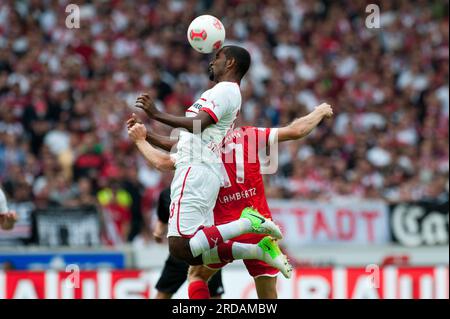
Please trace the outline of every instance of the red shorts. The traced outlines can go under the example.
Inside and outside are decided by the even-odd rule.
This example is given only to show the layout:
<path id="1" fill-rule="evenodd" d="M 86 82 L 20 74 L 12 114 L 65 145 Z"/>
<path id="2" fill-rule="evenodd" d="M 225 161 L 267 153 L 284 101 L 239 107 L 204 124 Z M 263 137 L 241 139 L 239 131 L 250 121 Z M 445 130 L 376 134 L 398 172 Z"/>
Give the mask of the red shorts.
<path id="1" fill-rule="evenodd" d="M 279 273 L 278 269 L 273 267 L 262 261 L 253 259 L 244 259 L 243 261 L 249 273 L 252 277 L 266 276 L 275 277 Z M 245 234 L 240 236 L 239 236 L 229 241 L 244 243 L 252 244 L 256 244 L 267 235 L 253 234 Z M 218 269 L 223 267 L 228 263 L 218 263 L 216 264 L 208 264 L 207 267 L 213 269 Z"/>

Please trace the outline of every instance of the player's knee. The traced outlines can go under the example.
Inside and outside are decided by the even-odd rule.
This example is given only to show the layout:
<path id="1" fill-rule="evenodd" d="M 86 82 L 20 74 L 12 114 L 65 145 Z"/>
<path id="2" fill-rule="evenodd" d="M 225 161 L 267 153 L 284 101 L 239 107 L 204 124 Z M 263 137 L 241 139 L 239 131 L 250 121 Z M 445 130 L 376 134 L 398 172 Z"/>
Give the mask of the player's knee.
<path id="1" fill-rule="evenodd" d="M 204 279 L 200 270 L 201 266 L 192 266 L 189 268 L 188 275 L 188 282 L 192 282 L 201 280 L 202 281 L 208 281 Z"/>
<path id="2" fill-rule="evenodd" d="M 188 281 L 191 282 L 195 281 L 200 280 L 207 282 L 211 277 L 214 273 L 215 271 L 209 269 L 203 266 L 197 265 L 199 266 L 192 266 L 189 268 L 188 275 Z"/>

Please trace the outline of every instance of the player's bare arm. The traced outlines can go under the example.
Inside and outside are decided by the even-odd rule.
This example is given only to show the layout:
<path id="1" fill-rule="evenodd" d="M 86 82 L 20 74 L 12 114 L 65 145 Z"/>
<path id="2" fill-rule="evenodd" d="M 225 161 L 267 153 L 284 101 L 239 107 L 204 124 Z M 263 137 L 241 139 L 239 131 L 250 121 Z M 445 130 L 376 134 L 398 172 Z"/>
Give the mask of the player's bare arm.
<path id="1" fill-rule="evenodd" d="M 161 171 L 171 170 L 175 170 L 174 162 L 169 154 L 160 151 L 155 148 L 146 140 L 148 135 L 147 131 L 144 125 L 140 123 L 135 123 L 132 127 L 128 128 L 128 133 L 130 137 L 133 141 L 138 149 L 144 157 L 149 165 Z"/>
<path id="2" fill-rule="evenodd" d="M 147 130 L 147 135 L 146 139 L 149 143 L 162 149 L 169 152 L 173 150 L 173 148 L 176 144 L 178 142 L 177 139 L 171 137 L 163 136 Z M 127 128 L 129 129 L 135 125 L 137 123 L 143 124 L 142 123 L 142 122 L 137 116 L 134 112 L 131 117 L 127 120 Z"/>
<path id="3" fill-rule="evenodd" d="M 333 115 L 333 111 L 330 105 L 326 103 L 323 103 L 315 107 L 314 111 L 303 117 L 297 119 L 287 126 L 283 127 L 278 130 L 278 140 L 279 142 L 291 140 L 296 140 L 302 138 L 306 136 L 325 118 L 331 118 Z"/>
<path id="4" fill-rule="evenodd" d="M 176 145 L 178 141 L 167 136 L 163 136 L 155 133 L 152 131 L 147 131 L 146 141 L 152 145 L 156 146 L 166 151 L 171 152 Z"/>
<path id="5" fill-rule="evenodd" d="M 183 128 L 192 133 L 195 129 L 197 132 L 197 126 L 200 132 L 204 131 L 209 125 L 214 124 L 214 119 L 206 112 L 201 110 L 195 117 L 184 117 L 176 116 L 159 111 L 156 107 L 154 103 L 148 94 L 141 94 L 137 99 L 135 106 L 141 109 L 146 113 L 148 117 L 175 128 Z"/>

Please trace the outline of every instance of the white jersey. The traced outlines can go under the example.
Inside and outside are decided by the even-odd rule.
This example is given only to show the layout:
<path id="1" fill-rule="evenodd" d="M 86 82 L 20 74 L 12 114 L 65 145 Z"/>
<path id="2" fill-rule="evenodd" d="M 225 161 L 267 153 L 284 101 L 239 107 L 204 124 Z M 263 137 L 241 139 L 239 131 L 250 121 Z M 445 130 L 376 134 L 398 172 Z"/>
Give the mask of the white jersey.
<path id="1" fill-rule="evenodd" d="M 8 212 L 7 202 L 6 197 L 1 188 L 0 191 L 0 214 L 4 214 Z"/>
<path id="2" fill-rule="evenodd" d="M 213 118 L 215 124 L 208 126 L 200 135 L 200 124 L 196 131 L 194 126 L 194 130 L 195 134 L 185 131 L 180 132 L 179 140 L 177 146 L 178 150 L 174 157 L 176 168 L 180 165 L 189 165 L 201 163 L 203 165 L 209 166 L 219 177 L 223 176 L 223 168 L 221 158 L 220 146 L 227 133 L 234 128 L 235 121 L 240 111 L 242 99 L 240 89 L 236 82 L 220 82 L 210 89 L 204 92 L 201 96 L 186 112 L 186 117 L 195 117 L 201 109 L 206 112 Z"/>

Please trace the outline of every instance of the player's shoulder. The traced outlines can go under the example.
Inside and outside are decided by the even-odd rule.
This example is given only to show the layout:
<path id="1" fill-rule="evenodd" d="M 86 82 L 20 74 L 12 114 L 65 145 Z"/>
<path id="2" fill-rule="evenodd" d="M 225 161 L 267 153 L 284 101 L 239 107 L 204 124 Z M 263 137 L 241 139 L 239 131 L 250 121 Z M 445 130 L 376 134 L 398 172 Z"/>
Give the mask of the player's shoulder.
<path id="1" fill-rule="evenodd" d="M 257 141 L 267 138 L 268 132 L 266 128 L 260 128 L 252 126 L 243 126 L 234 129 L 228 133 L 225 139 L 225 143 L 232 141 L 236 143 L 242 143 L 245 141 L 253 141 L 249 144 L 253 144 Z"/>
<path id="2" fill-rule="evenodd" d="M 267 130 L 267 128 L 263 128 L 252 126 L 243 126 L 236 129 L 237 130 L 241 130 L 241 132 L 248 133 L 265 133 Z"/>
<path id="3" fill-rule="evenodd" d="M 239 130 L 243 132 L 252 131 L 253 131 L 257 128 L 256 127 L 250 126 L 242 126 L 237 128 L 234 130 Z"/>

